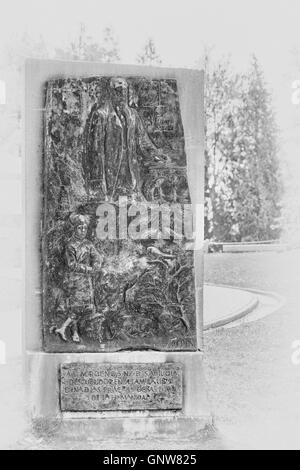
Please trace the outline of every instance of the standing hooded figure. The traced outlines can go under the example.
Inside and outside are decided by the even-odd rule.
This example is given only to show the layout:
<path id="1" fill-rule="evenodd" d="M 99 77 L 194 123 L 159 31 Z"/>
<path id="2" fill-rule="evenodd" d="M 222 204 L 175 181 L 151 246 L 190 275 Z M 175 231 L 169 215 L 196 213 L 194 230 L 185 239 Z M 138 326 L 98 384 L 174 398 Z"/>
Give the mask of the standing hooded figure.
<path id="1" fill-rule="evenodd" d="M 106 200 L 114 201 L 120 196 L 125 195 L 144 199 L 142 189 L 145 171 L 150 164 L 156 162 L 165 162 L 166 158 L 151 140 L 137 111 L 128 105 L 128 84 L 124 78 L 112 78 L 109 83 L 110 91 L 110 99 L 101 106 L 95 105 L 89 116 L 86 135 L 85 173 L 92 190 L 100 191 L 101 196 Z"/>

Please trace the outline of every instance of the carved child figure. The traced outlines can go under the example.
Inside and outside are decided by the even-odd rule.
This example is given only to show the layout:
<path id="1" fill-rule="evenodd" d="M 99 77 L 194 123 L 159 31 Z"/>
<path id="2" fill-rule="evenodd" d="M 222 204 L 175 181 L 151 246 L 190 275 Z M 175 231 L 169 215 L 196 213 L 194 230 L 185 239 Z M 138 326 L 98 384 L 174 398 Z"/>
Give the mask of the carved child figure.
<path id="1" fill-rule="evenodd" d="M 66 247 L 66 261 L 67 269 L 64 278 L 63 287 L 66 295 L 67 315 L 68 317 L 60 328 L 54 330 L 64 341 L 68 341 L 66 334 L 68 327 L 70 329 L 72 340 L 77 343 L 81 342 L 77 325 L 87 319 L 90 320 L 97 316 L 94 297 L 94 290 L 92 277 L 94 273 L 99 272 L 102 262 L 101 256 L 94 246 L 93 243 L 86 238 L 89 220 L 87 216 L 76 214 L 71 214 L 70 221 L 73 227 L 73 234 Z"/>

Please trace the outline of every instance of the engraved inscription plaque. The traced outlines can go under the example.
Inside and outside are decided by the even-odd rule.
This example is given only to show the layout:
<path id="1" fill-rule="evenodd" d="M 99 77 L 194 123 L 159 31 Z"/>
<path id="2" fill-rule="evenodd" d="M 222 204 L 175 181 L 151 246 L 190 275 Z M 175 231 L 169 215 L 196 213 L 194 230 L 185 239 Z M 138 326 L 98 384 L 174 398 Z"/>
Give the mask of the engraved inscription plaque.
<path id="1" fill-rule="evenodd" d="M 61 364 L 60 371 L 60 402 L 62 411 L 97 411 L 130 410 L 177 410 L 182 408 L 182 365 L 171 363 L 107 364 L 84 363 Z"/>

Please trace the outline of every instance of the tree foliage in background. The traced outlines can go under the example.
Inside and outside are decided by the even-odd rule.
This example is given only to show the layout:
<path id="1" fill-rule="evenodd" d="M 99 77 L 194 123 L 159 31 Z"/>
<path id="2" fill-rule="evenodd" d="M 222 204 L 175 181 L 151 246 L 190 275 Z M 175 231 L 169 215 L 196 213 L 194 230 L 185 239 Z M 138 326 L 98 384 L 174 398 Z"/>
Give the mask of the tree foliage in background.
<path id="1" fill-rule="evenodd" d="M 67 48 L 63 49 L 59 48 L 55 50 L 55 58 L 66 60 L 85 61 L 96 61 L 104 63 L 114 63 L 120 61 L 119 48 L 118 43 L 114 37 L 112 30 L 109 28 L 105 28 L 103 35 L 103 39 L 101 43 L 95 42 L 91 36 L 87 35 L 85 25 L 81 24 L 78 36 Z"/>
<path id="2" fill-rule="evenodd" d="M 206 237 L 224 241 L 235 228 L 234 214 L 235 208 L 231 188 L 234 177 L 235 167 L 234 143 L 236 134 L 236 126 L 238 118 L 238 111 L 240 105 L 236 91 L 238 87 L 239 78 L 231 72 L 228 62 L 219 63 L 211 71 L 208 57 L 205 58 L 206 71 L 205 94 L 206 118 L 206 147 L 205 164 L 206 212 L 205 227 Z"/>
<path id="3" fill-rule="evenodd" d="M 282 164 L 282 169 L 284 184 L 284 193 L 283 197 L 281 222 L 282 230 L 282 240 L 292 244 L 299 247 L 300 233 L 300 161 L 298 155 L 298 150 L 300 147 L 300 90 L 298 80 L 300 76 L 300 49 L 294 47 L 291 52 L 292 54 L 292 69 L 286 76 L 286 86 L 292 85 L 292 101 L 293 105 L 289 109 L 289 116 L 286 116 L 286 129 L 288 129 L 288 137 L 283 137 L 285 147 Z"/>
<path id="4" fill-rule="evenodd" d="M 154 43 L 153 39 L 150 38 L 146 43 L 141 52 L 137 57 L 137 63 L 143 65 L 153 65 L 151 66 L 157 65 L 157 66 L 161 65 L 162 61 L 156 49 L 155 43 Z"/>
<path id="5" fill-rule="evenodd" d="M 270 95 L 265 84 L 262 72 L 254 56 L 248 74 L 240 75 L 232 72 L 229 61 L 224 61 L 212 67 L 207 57 L 205 62 L 206 76 L 205 98 L 207 123 L 206 128 L 206 215 L 205 226 L 206 238 L 221 241 L 242 241 L 274 239 L 280 236 L 279 222 L 281 190 L 277 142 L 277 129 Z"/>
<path id="6" fill-rule="evenodd" d="M 206 122 L 206 140 L 207 144 L 205 172 L 206 184 L 205 200 L 206 204 L 205 231 L 206 238 L 218 241 L 260 240 L 277 238 L 280 233 L 279 229 L 281 188 L 278 161 L 277 132 L 271 98 L 264 81 L 262 72 L 254 56 L 248 73 L 242 75 L 233 72 L 228 59 L 213 65 L 207 56 L 205 62 L 206 83 L 205 88 Z M 110 63 L 120 61 L 120 57 L 118 44 L 109 28 L 105 29 L 102 42 L 98 43 L 86 34 L 86 28 L 82 23 L 77 37 L 66 47 L 49 51 L 42 37 L 34 41 L 27 33 L 6 48 L 6 57 L 1 67 L 1 76 L 7 83 L 7 104 L 0 116 L 2 148 L 4 144 L 6 154 L 20 152 L 21 142 L 20 124 L 24 82 L 23 67 L 25 57 L 94 61 Z M 160 65 L 162 62 L 153 40 L 149 38 L 137 59 L 138 63 L 146 65 Z"/>
<path id="7" fill-rule="evenodd" d="M 117 62 L 120 60 L 119 51 L 119 47 L 111 29 L 106 28 L 103 33 L 103 39 L 100 44 L 86 34 L 85 26 L 81 24 L 76 38 L 68 45 L 64 48 L 58 48 L 53 51 L 48 48 L 43 38 L 34 39 L 28 34 L 23 34 L 18 38 L 8 44 L 5 48 L 5 54 L 1 61 L 2 62 L 0 67 L 1 79 L 5 79 L 6 85 L 7 102 L 0 115 L 0 124 L 1 132 L 0 136 L 2 149 L 4 148 L 6 154 L 13 154 L 14 158 L 21 152 L 21 135 L 20 128 L 23 98 L 24 94 L 24 67 L 25 59 L 30 58 L 96 61 L 106 63 Z"/>

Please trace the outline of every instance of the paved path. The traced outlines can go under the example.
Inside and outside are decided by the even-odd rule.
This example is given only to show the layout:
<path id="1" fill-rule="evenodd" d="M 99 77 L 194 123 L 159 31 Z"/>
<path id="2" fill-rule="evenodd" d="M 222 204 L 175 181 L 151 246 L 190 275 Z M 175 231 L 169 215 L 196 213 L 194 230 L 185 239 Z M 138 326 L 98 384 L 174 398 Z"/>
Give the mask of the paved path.
<path id="1" fill-rule="evenodd" d="M 245 315 L 253 311 L 258 306 L 258 296 L 254 293 L 234 288 L 210 285 L 204 285 L 204 328 L 207 329 L 224 325 Z"/>
<path id="2" fill-rule="evenodd" d="M 205 334 L 205 351 L 206 377 L 209 396 L 216 423 L 224 438 L 224 443 L 228 448 L 279 449 L 300 449 L 300 364 L 292 363 L 293 344 L 300 339 L 300 249 L 279 253 L 263 253 L 208 255 L 205 260 L 205 270 L 206 282 L 211 282 L 261 290 L 273 291 L 284 297 L 286 301 L 276 313 L 264 317 L 256 321 L 210 331 Z"/>
<path id="3" fill-rule="evenodd" d="M 16 357 L 21 355 L 22 351 L 22 314 L 21 310 L 22 298 L 22 291 L 21 270 L 15 269 L 4 271 L 0 271 L 0 340 L 5 341 L 7 349 L 7 355 L 10 357 Z M 236 320 L 254 310 L 258 302 L 258 294 L 244 290 L 222 286 L 216 286 L 211 284 L 204 286 L 204 325 L 205 329 L 224 325 Z"/>

